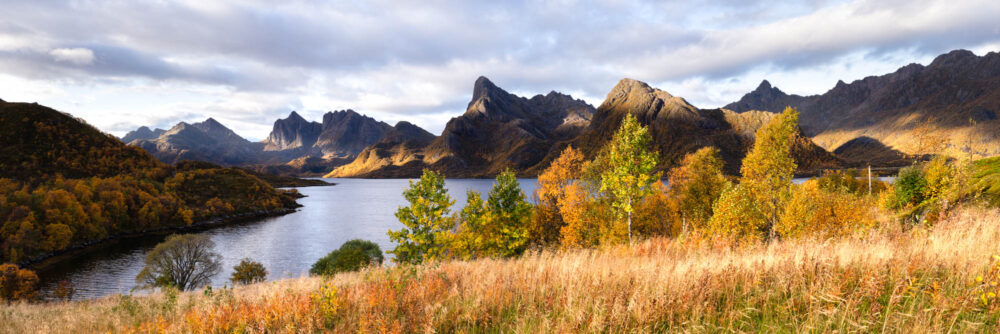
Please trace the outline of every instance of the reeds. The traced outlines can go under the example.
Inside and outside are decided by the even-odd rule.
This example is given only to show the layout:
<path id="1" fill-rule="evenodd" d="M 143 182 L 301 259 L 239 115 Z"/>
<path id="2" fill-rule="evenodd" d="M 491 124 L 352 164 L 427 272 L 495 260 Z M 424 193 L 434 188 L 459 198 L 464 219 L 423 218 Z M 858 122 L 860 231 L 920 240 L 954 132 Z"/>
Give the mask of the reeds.
<path id="1" fill-rule="evenodd" d="M 677 239 L 650 239 L 637 244 L 594 250 L 544 251 L 509 260 L 454 261 L 413 267 L 375 268 L 328 278 L 300 278 L 227 289 L 181 293 L 159 293 L 143 297 L 113 296 L 91 301 L 0 306 L 0 332 L 310 332 L 331 330 L 337 332 L 633 332 L 663 331 L 700 332 L 733 331 L 796 332 L 805 331 L 838 332 L 996 332 L 1000 326 L 1000 306 L 982 301 L 981 296 L 998 290 L 989 284 L 994 255 L 1000 251 L 1000 211 L 969 208 L 956 211 L 932 227 L 902 228 L 891 222 L 869 233 L 836 239 L 798 239 L 751 245 L 695 235 Z M 976 281 L 984 274 L 987 282 Z"/>

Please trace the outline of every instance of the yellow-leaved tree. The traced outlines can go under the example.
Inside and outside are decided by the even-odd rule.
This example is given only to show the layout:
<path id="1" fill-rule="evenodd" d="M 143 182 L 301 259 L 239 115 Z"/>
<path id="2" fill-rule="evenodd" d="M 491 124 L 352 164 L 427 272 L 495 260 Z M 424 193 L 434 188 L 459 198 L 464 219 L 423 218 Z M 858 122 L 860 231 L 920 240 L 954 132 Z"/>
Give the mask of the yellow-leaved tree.
<path id="1" fill-rule="evenodd" d="M 807 181 L 800 186 L 796 187 L 781 216 L 780 221 L 776 229 L 776 233 L 783 237 L 816 236 L 828 238 L 846 235 L 855 231 L 867 229 L 872 227 L 876 224 L 875 206 L 871 205 L 871 198 L 865 195 L 859 196 L 848 192 L 824 190 L 819 182 L 814 179 Z"/>
<path id="2" fill-rule="evenodd" d="M 648 150 L 652 140 L 647 128 L 641 125 L 633 114 L 627 114 L 620 127 L 608 144 L 605 151 L 607 164 L 600 176 L 600 189 L 610 200 L 611 205 L 619 215 L 625 217 L 629 243 L 633 243 L 632 230 L 632 220 L 635 207 L 644 196 L 654 190 L 651 184 L 659 180 L 659 175 L 654 175 L 653 170 L 658 161 L 658 155 Z"/>
<path id="3" fill-rule="evenodd" d="M 682 232 L 691 230 L 704 228 L 713 214 L 713 206 L 725 189 L 730 186 L 722 171 L 724 164 L 717 149 L 713 147 L 703 147 L 695 152 L 687 154 L 683 159 L 681 165 L 671 170 L 668 174 L 669 189 L 667 195 L 669 199 L 668 207 L 672 208 L 670 216 L 679 223 Z"/>
<path id="4" fill-rule="evenodd" d="M 580 151 L 570 146 L 565 149 L 537 179 L 537 187 L 534 193 L 536 204 L 534 208 L 534 214 L 528 228 L 530 245 L 545 246 L 556 244 L 560 241 L 560 232 L 566 223 L 559 209 L 565 200 L 567 186 L 582 177 L 582 166 L 584 159 Z"/>
<path id="5" fill-rule="evenodd" d="M 791 146 L 798 127 L 798 113 L 796 109 L 789 107 L 777 115 L 757 131 L 754 146 L 744 159 L 741 168 L 741 176 L 739 184 L 724 191 L 713 208 L 714 213 L 709 223 L 710 229 L 715 233 L 726 234 L 748 239 L 769 239 L 775 237 L 775 228 L 780 218 L 781 212 L 790 196 L 794 172 L 797 166 L 791 155 Z"/>

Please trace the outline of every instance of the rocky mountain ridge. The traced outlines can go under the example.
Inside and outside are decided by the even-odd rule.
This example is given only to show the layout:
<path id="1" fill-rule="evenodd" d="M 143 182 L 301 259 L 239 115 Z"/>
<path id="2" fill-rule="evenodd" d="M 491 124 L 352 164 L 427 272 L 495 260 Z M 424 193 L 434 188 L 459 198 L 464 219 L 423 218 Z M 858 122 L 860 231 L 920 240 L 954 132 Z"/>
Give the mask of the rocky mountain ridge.
<path id="1" fill-rule="evenodd" d="M 956 50 L 936 57 L 929 65 L 911 64 L 900 68 L 894 72 L 879 76 L 871 76 L 849 83 L 841 81 L 824 94 L 808 96 L 789 95 L 770 85 L 766 80 L 756 89 L 725 108 L 740 112 L 752 110 L 778 111 L 787 106 L 796 107 L 801 113 L 800 123 L 804 132 L 824 148 L 835 152 L 844 145 L 857 146 L 862 142 L 851 142 L 861 137 L 866 146 L 877 143 L 874 147 L 883 147 L 910 156 L 937 153 L 943 153 L 956 156 L 986 157 L 1000 154 L 1000 121 L 997 116 L 1000 111 L 1000 55 L 994 51 L 980 57 L 967 50 Z M 863 159 L 857 162 L 886 163 L 895 160 L 896 154 L 890 154 L 877 159 Z"/>

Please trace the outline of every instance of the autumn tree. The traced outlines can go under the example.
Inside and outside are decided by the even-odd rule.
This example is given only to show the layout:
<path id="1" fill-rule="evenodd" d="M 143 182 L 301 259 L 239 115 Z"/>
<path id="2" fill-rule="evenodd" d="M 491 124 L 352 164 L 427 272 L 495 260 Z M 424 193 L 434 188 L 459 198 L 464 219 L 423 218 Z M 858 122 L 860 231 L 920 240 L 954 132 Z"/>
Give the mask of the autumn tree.
<path id="1" fill-rule="evenodd" d="M 248 258 L 244 258 L 238 265 L 234 266 L 233 271 L 229 280 L 235 285 L 240 284 L 244 285 L 263 282 L 267 279 L 268 272 L 262 263 L 254 261 Z"/>
<path id="2" fill-rule="evenodd" d="M 824 190 L 817 180 L 809 180 L 795 188 L 792 195 L 781 215 L 779 223 L 776 227 L 776 233 L 783 237 L 818 236 L 827 238 L 846 235 L 856 231 L 873 227 L 876 222 L 875 209 L 866 197 L 855 195 L 849 192 Z"/>
<path id="3" fill-rule="evenodd" d="M 137 276 L 136 281 L 147 287 L 172 287 L 181 290 L 190 290 L 210 283 L 212 277 L 221 272 L 221 256 L 214 251 L 215 244 L 207 235 L 193 234 L 171 235 L 163 242 L 157 245 L 146 257 L 145 266 Z"/>
<path id="4" fill-rule="evenodd" d="M 791 188 L 796 164 L 791 155 L 791 148 L 798 125 L 798 112 L 793 108 L 789 107 L 772 119 L 757 131 L 754 145 L 742 162 L 740 183 L 723 192 L 713 208 L 713 215 L 709 223 L 711 229 L 718 233 L 728 234 L 755 239 L 762 238 L 767 239 L 775 237 L 774 228 L 777 224 L 782 210 L 791 193 Z"/>
<path id="5" fill-rule="evenodd" d="M 403 193 L 405 199 L 409 202 L 409 206 L 399 208 L 395 214 L 397 218 L 405 227 L 400 230 L 391 230 L 387 232 L 391 240 L 398 244 L 390 253 L 395 255 L 394 261 L 401 263 L 418 264 L 426 260 L 438 257 L 444 248 L 447 235 L 455 224 L 450 214 L 450 208 L 454 203 L 444 187 L 444 177 L 436 172 L 425 169 L 419 181 L 415 182 L 411 180 L 408 187 Z"/>
<path id="6" fill-rule="evenodd" d="M 543 246 L 558 243 L 560 239 L 560 230 L 567 224 L 558 210 L 566 197 L 566 187 L 573 182 L 581 178 L 582 174 L 581 170 L 584 159 L 582 153 L 570 146 L 563 151 L 558 158 L 553 161 L 549 167 L 538 176 L 536 189 L 534 195 L 536 203 L 534 213 L 528 229 L 530 243 Z"/>
<path id="7" fill-rule="evenodd" d="M 25 269 L 20 269 L 17 265 L 11 264 L 2 264 L 0 267 L 0 301 L 29 300 L 34 300 L 37 296 L 37 285 L 39 280 L 35 272 Z"/>
<path id="8" fill-rule="evenodd" d="M 619 129 L 608 144 L 605 152 L 607 165 L 600 178 L 600 191 L 604 192 L 609 195 L 611 206 L 617 211 L 618 215 L 626 218 L 629 243 L 633 242 L 632 233 L 632 218 L 635 204 L 654 188 L 649 185 L 660 178 L 652 172 L 657 163 L 657 154 L 649 151 L 649 147 L 652 139 L 645 127 L 640 124 L 632 114 L 627 114 Z"/>
<path id="9" fill-rule="evenodd" d="M 672 169 L 668 174 L 668 181 L 669 189 L 667 195 L 671 203 L 667 204 L 674 210 L 674 215 L 681 225 L 681 232 L 705 227 L 713 214 L 713 207 L 723 190 L 727 188 L 729 184 L 723 173 L 724 163 L 719 155 L 718 149 L 711 147 L 703 147 L 695 152 L 687 154 L 683 159 L 680 166 Z"/>
<path id="10" fill-rule="evenodd" d="M 483 249 L 487 248 L 485 237 L 482 232 L 487 228 L 489 218 L 485 202 L 482 198 L 481 194 L 477 191 L 469 190 L 467 193 L 467 200 L 465 205 L 456 218 L 459 223 L 459 225 L 454 233 L 448 235 L 448 257 L 464 259 L 470 259 L 480 256 Z"/>

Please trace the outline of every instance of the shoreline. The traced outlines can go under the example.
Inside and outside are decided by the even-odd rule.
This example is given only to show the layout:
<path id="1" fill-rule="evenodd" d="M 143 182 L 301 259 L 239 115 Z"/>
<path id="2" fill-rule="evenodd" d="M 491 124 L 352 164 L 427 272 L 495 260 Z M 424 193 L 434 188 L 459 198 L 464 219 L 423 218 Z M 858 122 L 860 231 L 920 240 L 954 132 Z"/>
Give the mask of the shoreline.
<path id="1" fill-rule="evenodd" d="M 179 226 L 173 226 L 135 232 L 118 234 L 101 239 L 71 246 L 59 251 L 49 253 L 34 259 L 19 262 L 17 266 L 39 272 L 61 262 L 72 260 L 84 254 L 128 240 L 173 234 L 177 232 L 203 231 L 236 223 L 286 215 L 298 211 L 298 208 L 287 208 L 280 210 L 261 210 L 236 214 L 213 218 L 196 222 L 189 225 Z"/>

